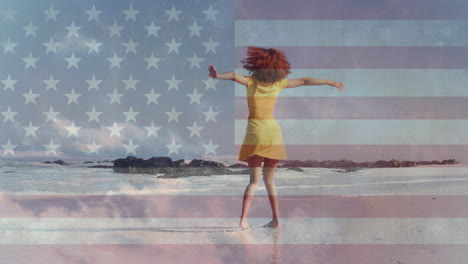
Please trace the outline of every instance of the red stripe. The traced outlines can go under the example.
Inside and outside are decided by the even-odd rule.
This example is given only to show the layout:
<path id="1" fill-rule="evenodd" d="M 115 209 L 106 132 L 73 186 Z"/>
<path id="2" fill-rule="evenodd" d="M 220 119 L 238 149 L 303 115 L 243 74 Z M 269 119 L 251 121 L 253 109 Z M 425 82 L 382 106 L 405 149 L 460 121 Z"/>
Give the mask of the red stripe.
<path id="1" fill-rule="evenodd" d="M 449 0 L 445 1 L 435 0 L 355 0 L 351 1 L 347 0 L 290 0 L 286 1 L 282 0 L 237 0 L 235 10 L 235 18 L 242 20 L 320 20 L 324 19 L 333 20 L 382 20 L 386 19 L 391 20 L 441 20 L 468 19 L 468 2 L 457 0 Z"/>
<path id="2" fill-rule="evenodd" d="M 460 97 L 279 97 L 277 100 L 274 113 L 275 119 L 468 119 L 468 106 L 467 99 Z M 235 97 L 235 119 L 247 119 L 249 114 L 247 104 L 247 97 Z"/>
<path id="3" fill-rule="evenodd" d="M 273 47 L 283 50 L 291 63 L 291 68 L 304 69 L 310 69 L 314 68 L 327 69 L 340 69 L 344 68 L 351 69 L 399 69 L 403 68 L 426 69 L 463 69 L 468 68 L 468 47 L 374 47 L 341 47 L 316 47 L 300 46 L 296 47 L 290 46 Z M 236 68 L 242 68 L 241 59 L 245 57 L 247 47 L 241 46 L 237 46 L 235 52 Z"/>
<path id="4" fill-rule="evenodd" d="M 46 218 L 54 218 L 58 217 L 69 218 L 104 218 L 108 217 L 115 218 L 236 218 L 240 216 L 242 201 L 242 196 L 221 195 L 99 195 L 60 195 L 56 196 L 28 195 L 2 195 L 0 199 L 2 206 L 0 213 L 0 218 L 31 218 L 35 217 Z M 373 195 L 369 196 L 307 195 L 278 195 L 281 212 L 280 217 L 285 218 L 337 217 L 358 218 L 395 218 L 468 217 L 468 196 L 462 195 L 387 195 L 383 196 Z M 265 218 L 272 216 L 267 195 L 256 195 L 248 216 Z"/>
<path id="5" fill-rule="evenodd" d="M 380 159 L 383 160 L 388 160 L 392 159 L 418 161 L 423 160 L 430 161 L 435 160 L 456 159 L 463 163 L 468 163 L 468 145 L 356 145 L 285 145 L 288 160 L 306 160 L 310 159 L 317 160 L 331 160 L 348 159 L 356 161 L 372 161 Z M 236 143 L 235 148 L 236 153 L 239 153 L 241 145 Z"/>
<path id="6" fill-rule="evenodd" d="M 104 263 L 121 264 L 136 263 L 140 264 L 169 263 L 173 264 L 200 263 L 220 264 L 229 263 L 295 263 L 299 264 L 304 263 L 355 264 L 353 263 L 368 264 L 384 263 L 393 264 L 418 263 L 431 264 L 465 264 L 468 256 L 468 245 L 422 244 L 393 245 L 351 244 L 346 245 L 330 244 L 325 245 L 293 244 L 227 244 L 177 245 L 167 244 L 161 245 L 134 244 L 130 245 L 0 245 L 0 263 L 26 264 L 41 263 Z M 244 243 L 253 243 L 256 241 L 247 241 Z M 310 230 L 310 236 L 315 232 Z"/>

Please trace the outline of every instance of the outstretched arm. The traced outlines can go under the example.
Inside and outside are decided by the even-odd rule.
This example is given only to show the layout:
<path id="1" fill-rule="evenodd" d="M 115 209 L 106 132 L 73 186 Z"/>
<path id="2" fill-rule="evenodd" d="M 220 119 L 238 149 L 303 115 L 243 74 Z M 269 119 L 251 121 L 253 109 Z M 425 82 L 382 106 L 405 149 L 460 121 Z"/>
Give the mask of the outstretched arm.
<path id="1" fill-rule="evenodd" d="M 216 69 L 211 65 L 209 65 L 209 72 L 211 72 L 207 75 L 212 78 L 216 78 L 226 80 L 232 80 L 241 84 L 246 85 L 247 85 L 247 78 L 234 72 L 217 73 Z"/>
<path id="2" fill-rule="evenodd" d="M 335 87 L 341 91 L 342 93 L 344 89 L 344 85 L 341 82 L 333 81 L 322 79 L 313 78 L 305 77 L 307 78 L 293 79 L 288 79 L 288 82 L 285 88 L 292 88 L 305 85 L 329 85 Z"/>

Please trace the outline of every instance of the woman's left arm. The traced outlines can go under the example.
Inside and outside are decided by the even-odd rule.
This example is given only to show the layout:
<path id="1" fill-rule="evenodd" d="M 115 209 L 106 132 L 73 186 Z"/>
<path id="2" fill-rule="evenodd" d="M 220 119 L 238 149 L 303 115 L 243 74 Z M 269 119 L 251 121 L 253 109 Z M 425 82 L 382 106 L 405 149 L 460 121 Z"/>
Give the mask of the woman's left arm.
<path id="1" fill-rule="evenodd" d="M 241 84 L 246 85 L 248 81 L 246 77 L 238 74 L 234 72 L 217 73 L 216 69 L 211 65 L 210 64 L 209 69 L 210 72 L 208 76 L 212 78 L 216 78 L 226 80 L 232 80 Z"/>

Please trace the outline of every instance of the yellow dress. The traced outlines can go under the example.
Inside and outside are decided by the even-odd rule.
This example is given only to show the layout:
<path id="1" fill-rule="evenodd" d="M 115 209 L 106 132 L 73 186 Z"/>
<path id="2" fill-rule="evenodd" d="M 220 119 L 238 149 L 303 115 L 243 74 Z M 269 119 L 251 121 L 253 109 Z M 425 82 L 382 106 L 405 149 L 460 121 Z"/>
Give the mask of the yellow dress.
<path id="1" fill-rule="evenodd" d="M 283 141 L 283 137 L 281 129 L 274 117 L 273 114 L 278 94 L 286 87 L 288 80 L 284 78 L 270 86 L 250 76 L 245 76 L 248 80 L 247 89 L 247 100 L 249 111 L 248 124 L 247 122 L 246 133 L 240 150 L 238 160 L 247 162 L 247 156 L 256 155 L 273 159 L 286 160 L 287 157 Z"/>

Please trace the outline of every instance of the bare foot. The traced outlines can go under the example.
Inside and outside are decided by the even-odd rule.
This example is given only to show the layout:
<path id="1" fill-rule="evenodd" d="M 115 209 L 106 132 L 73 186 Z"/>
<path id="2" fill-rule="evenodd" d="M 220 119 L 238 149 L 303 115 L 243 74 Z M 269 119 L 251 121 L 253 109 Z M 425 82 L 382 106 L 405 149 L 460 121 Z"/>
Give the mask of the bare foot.
<path id="1" fill-rule="evenodd" d="M 243 230 L 251 229 L 251 228 L 248 223 L 246 219 L 242 219 L 244 220 L 241 220 L 239 225 L 242 229 Z"/>
<path id="2" fill-rule="evenodd" d="M 279 226 L 279 221 L 276 219 L 271 220 L 269 223 L 268 223 L 262 226 L 262 227 L 269 228 L 278 228 Z"/>

